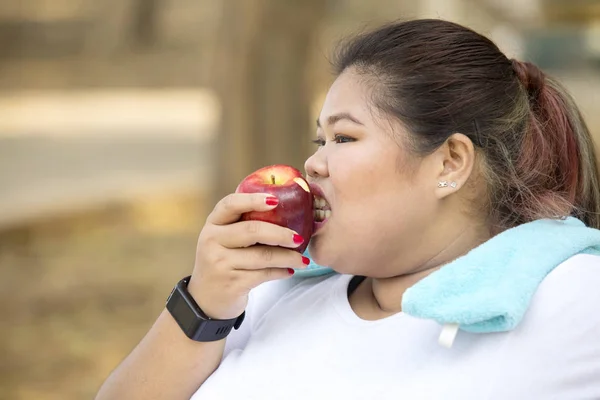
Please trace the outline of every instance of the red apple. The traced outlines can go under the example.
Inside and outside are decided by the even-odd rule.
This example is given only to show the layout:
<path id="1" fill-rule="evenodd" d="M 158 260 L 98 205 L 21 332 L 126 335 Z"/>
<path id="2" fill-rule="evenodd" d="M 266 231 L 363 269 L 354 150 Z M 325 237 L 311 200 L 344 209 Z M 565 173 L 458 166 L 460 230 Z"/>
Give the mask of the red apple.
<path id="1" fill-rule="evenodd" d="M 303 237 L 305 241 L 295 249 L 303 254 L 313 233 L 314 220 L 313 215 L 313 196 L 307 182 L 298 169 L 287 165 L 273 165 L 259 169 L 243 179 L 236 189 L 236 193 L 267 193 L 279 198 L 279 204 L 272 210 L 264 212 L 251 212 L 243 214 L 241 220 L 257 220 L 276 224 L 293 230 Z"/>

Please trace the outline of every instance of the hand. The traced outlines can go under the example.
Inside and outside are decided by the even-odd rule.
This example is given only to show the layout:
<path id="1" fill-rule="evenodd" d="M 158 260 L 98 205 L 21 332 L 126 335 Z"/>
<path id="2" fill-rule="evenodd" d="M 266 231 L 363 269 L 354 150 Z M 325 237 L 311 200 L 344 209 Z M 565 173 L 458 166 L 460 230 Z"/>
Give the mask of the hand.
<path id="1" fill-rule="evenodd" d="M 249 194 L 237 193 L 228 195 L 219 202 L 209 216 L 199 236 L 194 271 L 188 289 L 200 307 L 209 317 L 217 319 L 229 319 L 238 317 L 246 308 L 249 291 L 264 282 L 292 277 L 293 272 L 292 268 L 304 268 L 309 264 L 309 260 L 293 249 L 305 240 L 292 230 L 270 223 L 258 221 L 239 221 L 242 214 L 251 211 L 268 211 L 274 209 L 277 205 L 267 205 L 267 199 L 275 200 L 275 197 L 265 194 Z"/>

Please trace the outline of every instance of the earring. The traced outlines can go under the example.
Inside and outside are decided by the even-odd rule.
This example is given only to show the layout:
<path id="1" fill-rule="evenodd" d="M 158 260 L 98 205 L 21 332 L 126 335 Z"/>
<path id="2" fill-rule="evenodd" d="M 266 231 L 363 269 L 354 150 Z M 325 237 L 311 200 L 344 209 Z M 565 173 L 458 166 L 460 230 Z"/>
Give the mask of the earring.
<path id="1" fill-rule="evenodd" d="M 453 181 L 449 183 L 446 181 L 439 181 L 438 183 L 438 187 L 441 188 L 445 188 L 449 186 L 453 188 L 455 188 L 457 187 L 457 183 Z"/>

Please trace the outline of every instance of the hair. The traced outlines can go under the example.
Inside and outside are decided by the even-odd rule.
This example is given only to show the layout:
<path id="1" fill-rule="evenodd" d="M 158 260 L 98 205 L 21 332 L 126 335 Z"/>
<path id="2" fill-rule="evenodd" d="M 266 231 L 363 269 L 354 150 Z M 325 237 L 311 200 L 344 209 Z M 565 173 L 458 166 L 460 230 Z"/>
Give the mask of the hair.
<path id="1" fill-rule="evenodd" d="M 481 162 L 481 175 L 485 180 L 487 198 L 486 211 L 494 226 L 501 230 L 542 218 L 559 218 L 575 216 L 591 227 L 600 228 L 600 183 L 594 147 L 589 131 L 574 101 L 564 88 L 531 63 L 508 59 L 491 40 L 463 26 L 442 20 L 424 19 L 389 24 L 373 31 L 361 34 L 342 44 L 335 55 L 333 65 L 337 76 L 350 68 L 376 85 L 372 100 L 376 109 L 399 120 L 409 131 L 408 149 L 419 156 L 430 154 L 443 144 L 455 133 L 462 133 L 471 139 Z"/>

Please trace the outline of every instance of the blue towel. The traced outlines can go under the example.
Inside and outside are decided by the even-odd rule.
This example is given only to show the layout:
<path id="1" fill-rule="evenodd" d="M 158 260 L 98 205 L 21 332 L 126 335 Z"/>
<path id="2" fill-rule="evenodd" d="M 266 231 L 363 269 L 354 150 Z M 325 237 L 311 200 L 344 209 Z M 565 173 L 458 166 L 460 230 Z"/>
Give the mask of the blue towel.
<path id="1" fill-rule="evenodd" d="M 303 255 L 310 259 L 310 264 L 306 268 L 302 269 L 295 269 L 294 277 L 306 278 L 311 277 L 319 276 L 336 272 L 332 269 L 315 263 L 309 253 L 307 248 Z"/>
<path id="2" fill-rule="evenodd" d="M 569 217 L 561 220 L 539 220 L 521 225 L 501 233 L 423 279 L 405 292 L 402 303 L 403 312 L 416 317 L 434 320 L 441 324 L 458 324 L 461 330 L 477 333 L 508 331 L 514 329 L 522 319 L 537 288 L 546 275 L 565 260 L 579 253 L 600 254 L 600 230 L 589 228 L 576 218 Z"/>

